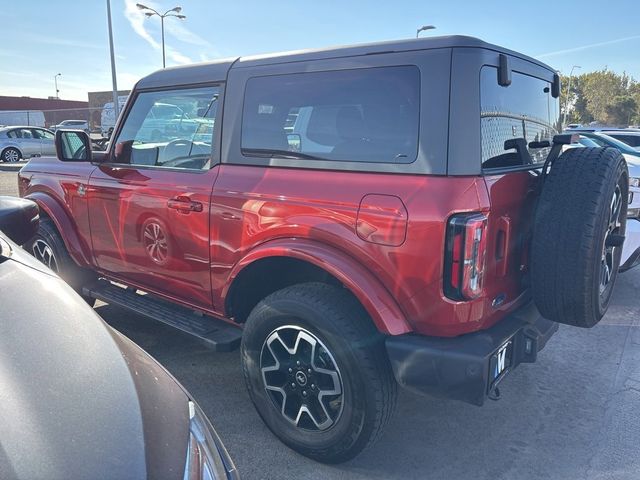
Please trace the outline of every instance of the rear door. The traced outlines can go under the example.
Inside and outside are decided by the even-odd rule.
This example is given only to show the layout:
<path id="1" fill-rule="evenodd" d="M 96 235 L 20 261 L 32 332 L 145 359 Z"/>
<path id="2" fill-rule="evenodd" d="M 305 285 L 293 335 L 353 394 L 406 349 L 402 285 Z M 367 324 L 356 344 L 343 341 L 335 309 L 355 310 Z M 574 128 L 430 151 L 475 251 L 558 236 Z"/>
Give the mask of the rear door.
<path id="1" fill-rule="evenodd" d="M 487 260 L 487 294 L 493 308 L 504 308 L 517 299 L 528 288 L 528 249 L 530 244 L 539 170 L 549 152 L 549 148 L 538 148 L 537 142 L 552 140 L 559 127 L 558 101 L 551 94 L 551 73 L 541 69 L 522 61 L 513 61 L 510 86 L 498 85 L 498 68 L 485 64 L 480 70 L 480 122 L 482 171 L 484 175 L 490 202 Z"/>
<path id="2" fill-rule="evenodd" d="M 142 91 L 138 93 L 117 136 L 108 161 L 100 165 L 90 177 L 88 192 L 92 243 L 96 261 L 100 269 L 116 279 L 197 307 L 211 308 L 211 294 L 209 240 L 209 215 L 211 191 L 218 173 L 215 126 L 221 89 L 219 83 L 203 86 Z"/>

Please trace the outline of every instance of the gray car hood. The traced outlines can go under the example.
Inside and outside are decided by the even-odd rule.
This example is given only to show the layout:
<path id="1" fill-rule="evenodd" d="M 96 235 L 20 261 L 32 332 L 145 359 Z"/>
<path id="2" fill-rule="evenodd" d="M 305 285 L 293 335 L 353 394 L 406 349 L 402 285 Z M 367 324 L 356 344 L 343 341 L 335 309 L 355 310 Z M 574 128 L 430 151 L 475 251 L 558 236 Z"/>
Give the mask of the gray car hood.
<path id="1" fill-rule="evenodd" d="M 142 350 L 106 325 L 94 311 L 64 282 L 33 261 L 24 251 L 6 241 L 6 237 L 0 239 L 2 254 L 0 258 L 0 479 L 14 479 L 182 478 L 187 447 L 189 422 L 187 396 L 171 376 Z"/>

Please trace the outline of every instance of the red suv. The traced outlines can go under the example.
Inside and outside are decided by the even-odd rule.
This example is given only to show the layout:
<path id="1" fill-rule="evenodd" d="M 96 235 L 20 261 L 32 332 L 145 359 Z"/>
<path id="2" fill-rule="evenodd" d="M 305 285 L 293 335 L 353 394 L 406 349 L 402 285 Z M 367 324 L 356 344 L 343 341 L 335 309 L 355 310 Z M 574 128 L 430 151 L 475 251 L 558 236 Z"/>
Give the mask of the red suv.
<path id="1" fill-rule="evenodd" d="M 29 248 L 91 302 L 96 298 L 121 305 L 174 326 L 221 350 L 241 345 L 243 369 L 250 396 L 263 420 L 283 442 L 305 455 L 328 463 L 350 459 L 377 438 L 392 412 L 398 384 L 416 391 L 481 405 L 486 398 L 499 398 L 498 384 L 520 363 L 532 362 L 560 323 L 592 327 L 606 311 L 617 273 L 625 228 L 628 176 L 625 160 L 612 149 L 561 149 L 571 138 L 559 132 L 559 79 L 553 69 L 529 57 L 468 37 L 444 37 L 253 57 L 160 70 L 137 82 L 105 152 L 93 152 L 85 132 L 56 131 L 57 158 L 37 158 L 21 169 L 20 194 L 39 203 L 44 221 Z"/>

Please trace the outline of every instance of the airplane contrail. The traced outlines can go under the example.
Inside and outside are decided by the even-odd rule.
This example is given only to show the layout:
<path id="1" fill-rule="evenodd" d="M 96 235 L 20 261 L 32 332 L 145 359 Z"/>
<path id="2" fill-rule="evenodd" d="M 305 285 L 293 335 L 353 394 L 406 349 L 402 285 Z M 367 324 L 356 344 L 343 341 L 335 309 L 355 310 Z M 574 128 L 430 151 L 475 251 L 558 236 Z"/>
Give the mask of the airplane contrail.
<path id="1" fill-rule="evenodd" d="M 537 58 L 542 58 L 556 56 L 575 52 L 608 45 L 625 42 L 633 40 L 640 39 L 640 35 L 635 35 L 633 36 L 625 37 L 617 39 L 596 43 L 580 46 L 572 48 L 555 51 L 541 54 L 534 56 Z"/>

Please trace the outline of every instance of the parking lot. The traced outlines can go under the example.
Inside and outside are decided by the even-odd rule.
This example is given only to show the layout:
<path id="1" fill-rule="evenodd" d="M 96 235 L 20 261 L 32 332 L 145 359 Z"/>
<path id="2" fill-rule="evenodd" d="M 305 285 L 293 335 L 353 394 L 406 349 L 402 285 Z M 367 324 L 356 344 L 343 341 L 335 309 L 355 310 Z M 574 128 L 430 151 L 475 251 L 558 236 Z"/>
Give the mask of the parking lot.
<path id="1" fill-rule="evenodd" d="M 501 387 L 502 399 L 480 408 L 460 403 L 421 397 L 401 391 L 396 413 L 380 442 L 349 463 L 333 466 L 321 465 L 291 451 L 272 435 L 257 415 L 245 390 L 238 353 L 214 353 L 169 328 L 115 307 L 101 304 L 96 309 L 108 323 L 134 340 L 157 359 L 191 392 L 213 423 L 245 479 L 274 478 L 377 478 L 531 479 L 636 479 L 640 470 L 640 355 L 640 302 L 640 272 L 639 268 L 620 276 L 612 305 L 603 321 L 590 331 L 563 326 L 540 355 L 538 363 L 519 367 Z M 16 172 L 0 171 L 0 194 L 16 194 Z"/>

